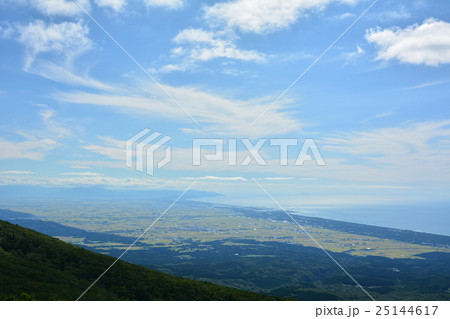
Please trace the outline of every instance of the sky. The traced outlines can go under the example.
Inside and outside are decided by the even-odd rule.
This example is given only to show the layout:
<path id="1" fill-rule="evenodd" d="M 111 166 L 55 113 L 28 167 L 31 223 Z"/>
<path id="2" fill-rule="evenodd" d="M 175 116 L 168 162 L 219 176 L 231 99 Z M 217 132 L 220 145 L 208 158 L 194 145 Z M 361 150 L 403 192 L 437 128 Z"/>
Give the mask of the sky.
<path id="1" fill-rule="evenodd" d="M 0 0 L 0 185 L 85 186 L 136 189 L 186 189 L 198 178 L 192 188 L 226 194 L 226 200 L 254 206 L 272 201 L 259 185 L 286 207 L 297 208 L 344 205 L 418 203 L 448 203 L 450 179 L 450 6 L 447 0 L 361 0 L 239 0 L 223 1 L 141 0 Z M 151 175 L 126 166 L 126 141 L 145 128 L 170 138 L 171 161 Z M 224 146 L 224 160 L 202 160 L 202 165 L 192 166 L 193 139 L 221 139 Z M 294 164 L 305 139 L 313 140 L 326 165 L 317 165 L 314 154 L 301 167 Z M 288 165 L 280 165 L 279 147 L 269 141 L 290 138 L 299 142 L 288 147 Z M 267 165 L 258 165 L 246 146 L 259 145 L 262 157 Z M 237 165 L 229 165 L 231 140 L 236 141 Z M 156 156 L 162 157 L 166 148 L 161 148 Z"/>

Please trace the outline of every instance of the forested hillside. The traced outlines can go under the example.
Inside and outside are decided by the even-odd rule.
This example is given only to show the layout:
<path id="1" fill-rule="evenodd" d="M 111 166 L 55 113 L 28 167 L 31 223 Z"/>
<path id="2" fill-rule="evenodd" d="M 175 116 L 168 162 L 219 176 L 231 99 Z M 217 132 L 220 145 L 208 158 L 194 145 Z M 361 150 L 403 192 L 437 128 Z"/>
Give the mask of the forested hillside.
<path id="1" fill-rule="evenodd" d="M 112 257 L 101 255 L 19 226 L 0 220 L 0 300 L 74 300 L 114 261 Z M 121 261 L 119 261 L 83 298 L 83 300 L 273 300 L 277 298 L 234 289 L 209 283 L 196 281 L 173 276 Z"/>

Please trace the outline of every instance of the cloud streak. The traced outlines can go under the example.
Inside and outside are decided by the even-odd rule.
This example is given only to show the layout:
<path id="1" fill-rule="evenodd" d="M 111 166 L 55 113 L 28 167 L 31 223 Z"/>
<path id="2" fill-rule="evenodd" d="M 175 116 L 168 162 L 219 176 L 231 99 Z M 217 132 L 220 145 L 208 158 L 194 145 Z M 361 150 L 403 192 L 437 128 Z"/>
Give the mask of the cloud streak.
<path id="1" fill-rule="evenodd" d="M 204 133 L 224 135 L 231 134 L 254 137 L 259 136 L 278 135 L 290 132 L 300 132 L 303 125 L 286 111 L 282 111 L 289 106 L 285 104 L 278 105 L 268 111 L 267 115 L 255 125 L 250 125 L 254 118 L 254 114 L 260 114 L 274 97 L 267 97 L 263 99 L 255 99 L 241 100 L 223 97 L 217 94 L 205 92 L 191 87 L 177 87 L 164 85 L 165 89 L 178 100 L 183 102 L 183 107 L 195 118 L 200 122 Z M 94 105 L 119 110 L 133 117 L 137 115 L 148 116 L 180 121 L 190 121 L 182 111 L 159 90 L 145 83 L 141 91 L 138 87 L 137 91 L 129 92 L 117 88 L 117 92 L 123 91 L 123 95 L 104 93 L 70 92 L 63 92 L 52 95 L 57 101 L 68 103 Z"/>
<path id="2" fill-rule="evenodd" d="M 0 154 L 0 159 L 22 159 L 39 160 L 43 160 L 47 152 L 55 148 L 57 144 L 57 142 L 51 139 L 46 138 L 42 139 L 31 139 L 24 141 L 19 142 L 15 142 L 0 138 L 0 148 L 2 151 Z"/>

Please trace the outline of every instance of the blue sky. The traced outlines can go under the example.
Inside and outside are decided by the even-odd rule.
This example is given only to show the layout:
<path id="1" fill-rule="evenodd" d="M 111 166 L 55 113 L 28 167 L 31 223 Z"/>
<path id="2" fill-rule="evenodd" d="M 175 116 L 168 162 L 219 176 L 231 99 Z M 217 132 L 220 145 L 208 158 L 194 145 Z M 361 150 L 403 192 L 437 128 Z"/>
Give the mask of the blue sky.
<path id="1" fill-rule="evenodd" d="M 52 186 L 74 186 L 93 185 L 128 188 L 185 188 L 197 177 L 201 178 L 194 188 L 224 193 L 229 198 L 253 205 L 265 196 L 250 179 L 256 178 L 287 207 L 384 203 L 443 202 L 448 200 L 450 176 L 450 8 L 448 1 L 380 0 L 281 98 L 252 126 L 253 121 L 332 43 L 372 4 L 374 0 L 243 0 L 207 2 L 179 0 L 81 0 L 77 1 L 144 69 L 139 68 L 72 0 L 0 0 L 0 108 L 0 185 L 25 184 Z M 192 167 L 192 138 L 248 138 L 252 140 L 276 138 L 315 139 L 327 166 L 318 166 L 313 162 L 300 166 L 279 166 L 276 150 L 266 142 L 261 150 L 269 165 L 228 166 L 225 160 Z M 125 167 L 125 141 L 145 127 L 171 137 L 172 161 L 153 176 Z M 301 146 L 290 148 L 289 157 L 293 163 Z M 245 149 L 238 139 L 238 154 L 246 156 Z M 180 104 L 175 103 L 164 90 Z"/>

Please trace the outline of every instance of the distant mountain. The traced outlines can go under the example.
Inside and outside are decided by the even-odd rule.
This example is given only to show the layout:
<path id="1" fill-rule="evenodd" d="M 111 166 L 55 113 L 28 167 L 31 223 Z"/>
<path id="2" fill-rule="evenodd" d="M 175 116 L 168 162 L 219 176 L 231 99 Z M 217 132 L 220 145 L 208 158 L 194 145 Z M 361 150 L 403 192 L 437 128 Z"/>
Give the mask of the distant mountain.
<path id="1" fill-rule="evenodd" d="M 125 200 L 129 201 L 134 200 L 173 200 L 182 193 L 181 191 L 164 189 L 158 190 L 136 190 L 126 189 L 128 190 L 97 187 L 52 187 L 25 185 L 2 185 L 0 188 L 0 200 L 14 200 L 21 199 L 32 200 L 36 199 L 43 200 L 53 199 L 74 200 Z M 189 190 L 183 197 L 183 199 L 194 199 L 208 197 L 223 196 L 222 194 L 203 191 Z"/>
<path id="2" fill-rule="evenodd" d="M 31 230 L 0 220 L 0 300 L 74 300 L 113 262 L 114 258 L 92 252 Z M 110 270 L 83 298 L 83 300 L 276 300 L 277 298 L 216 285 L 173 276 L 121 261 L 119 261 Z"/>

